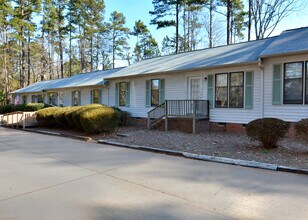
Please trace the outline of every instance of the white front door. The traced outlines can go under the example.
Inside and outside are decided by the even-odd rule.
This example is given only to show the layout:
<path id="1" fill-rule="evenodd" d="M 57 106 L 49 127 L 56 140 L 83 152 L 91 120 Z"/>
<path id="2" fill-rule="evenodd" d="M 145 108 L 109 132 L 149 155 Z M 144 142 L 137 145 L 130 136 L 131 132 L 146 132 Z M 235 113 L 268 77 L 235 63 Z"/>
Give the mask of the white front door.
<path id="1" fill-rule="evenodd" d="M 202 78 L 200 77 L 192 77 L 194 78 L 189 78 L 189 93 L 188 95 L 189 99 L 196 100 L 201 100 L 203 99 L 202 88 Z"/>

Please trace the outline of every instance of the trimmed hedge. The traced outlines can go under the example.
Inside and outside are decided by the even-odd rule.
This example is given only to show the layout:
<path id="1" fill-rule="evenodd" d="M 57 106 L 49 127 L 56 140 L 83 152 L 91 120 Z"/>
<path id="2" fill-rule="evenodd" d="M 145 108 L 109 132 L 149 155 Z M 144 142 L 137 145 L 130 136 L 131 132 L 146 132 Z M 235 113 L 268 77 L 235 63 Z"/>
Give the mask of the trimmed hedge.
<path id="1" fill-rule="evenodd" d="M 54 116 L 55 116 L 55 113 L 61 108 L 59 107 L 50 107 L 48 108 L 42 109 L 36 112 L 37 118 L 37 122 L 38 120 L 39 125 L 48 127 L 53 126 L 55 126 L 57 123 Z"/>
<path id="2" fill-rule="evenodd" d="M 70 107 L 55 107 L 47 108 L 37 111 L 37 120 L 41 126 L 47 126 L 51 127 L 56 125 L 62 127 L 70 127 L 74 129 L 82 130 L 88 133 L 110 132 L 114 131 L 118 124 L 120 115 L 118 111 L 112 108 L 105 106 L 97 104 L 82 106 Z"/>
<path id="3" fill-rule="evenodd" d="M 88 133 L 96 133 L 105 132 L 109 133 L 114 131 L 118 124 L 119 120 L 119 116 L 120 116 L 118 111 L 112 108 L 106 107 L 93 107 L 95 108 L 90 108 L 81 112 L 80 119 L 83 130 Z"/>
<path id="4" fill-rule="evenodd" d="M 296 135 L 300 138 L 307 142 L 308 142 L 308 119 L 302 119 L 302 120 L 296 123 L 295 126 Z"/>
<path id="5" fill-rule="evenodd" d="M 49 107 L 51 106 L 43 103 L 30 103 L 28 104 L 21 104 L 15 105 L 9 104 L 4 106 L 0 106 L 0 114 L 4 114 L 19 111 L 28 112 L 37 111 L 44 108 Z"/>
<path id="6" fill-rule="evenodd" d="M 277 147 L 277 143 L 280 139 L 284 138 L 289 128 L 289 123 L 285 122 L 282 120 L 274 118 L 266 118 L 262 119 L 258 119 L 251 122 L 246 126 L 246 132 L 249 137 L 255 140 L 257 140 L 261 142 L 263 147 L 269 149 Z"/>
<path id="7" fill-rule="evenodd" d="M 79 130 L 84 130 L 81 124 L 81 115 L 83 112 L 93 108 L 100 108 L 104 106 L 100 104 L 91 104 L 89 105 L 81 106 L 81 107 L 72 113 L 72 117 L 74 124 L 75 127 Z"/>

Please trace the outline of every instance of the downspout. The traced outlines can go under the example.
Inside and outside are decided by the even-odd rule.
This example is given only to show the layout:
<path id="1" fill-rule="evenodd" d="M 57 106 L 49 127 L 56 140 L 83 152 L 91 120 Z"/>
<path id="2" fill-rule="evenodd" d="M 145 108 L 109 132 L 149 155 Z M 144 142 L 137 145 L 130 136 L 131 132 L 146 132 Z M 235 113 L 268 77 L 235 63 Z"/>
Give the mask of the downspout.
<path id="1" fill-rule="evenodd" d="M 262 63 L 262 58 L 258 58 L 258 65 L 261 71 L 261 118 L 264 118 L 264 67 Z"/>

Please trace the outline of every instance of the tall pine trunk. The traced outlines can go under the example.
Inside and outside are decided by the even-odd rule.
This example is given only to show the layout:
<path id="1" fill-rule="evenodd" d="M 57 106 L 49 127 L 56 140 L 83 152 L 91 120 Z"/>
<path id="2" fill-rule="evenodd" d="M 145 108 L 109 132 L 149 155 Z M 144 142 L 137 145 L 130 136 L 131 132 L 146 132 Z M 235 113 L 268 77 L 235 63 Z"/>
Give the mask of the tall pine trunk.
<path id="1" fill-rule="evenodd" d="M 28 70 L 27 75 L 27 86 L 31 85 L 30 84 L 31 72 L 31 50 L 30 45 L 31 39 L 30 32 L 28 29 L 28 35 L 27 50 L 27 72 Z"/>
<path id="2" fill-rule="evenodd" d="M 230 34 L 231 32 L 231 0 L 227 0 L 227 44 L 228 46 L 231 42 Z"/>
<path id="3" fill-rule="evenodd" d="M 248 41 L 252 40 L 251 39 L 251 33 L 252 19 L 252 0 L 249 0 L 249 5 L 248 20 Z"/>
<path id="4" fill-rule="evenodd" d="M 176 27 L 176 53 L 180 52 L 179 51 L 179 23 L 180 7 L 180 1 L 178 0 L 176 4 L 176 25 L 175 23 Z"/>
<path id="5" fill-rule="evenodd" d="M 212 48 L 213 46 L 213 0 L 210 0 L 210 20 L 209 35 L 209 47 Z"/>

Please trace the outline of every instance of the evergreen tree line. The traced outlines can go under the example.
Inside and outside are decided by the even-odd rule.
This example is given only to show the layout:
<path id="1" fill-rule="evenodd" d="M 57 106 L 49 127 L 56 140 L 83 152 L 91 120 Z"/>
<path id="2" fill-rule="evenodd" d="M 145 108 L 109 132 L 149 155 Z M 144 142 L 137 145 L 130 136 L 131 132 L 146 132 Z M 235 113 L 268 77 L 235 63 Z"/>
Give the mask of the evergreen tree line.
<path id="1" fill-rule="evenodd" d="M 174 35 L 164 37 L 161 47 L 152 35 L 145 23 L 139 19 L 131 31 L 127 26 L 125 17 L 122 13 L 115 11 L 109 15 L 105 15 L 105 5 L 104 0 L 0 0 L 0 104 L 8 101 L 9 93 L 15 89 L 24 87 L 38 81 L 68 77 L 80 73 L 115 68 L 116 60 L 126 60 L 128 64 L 144 59 L 156 57 L 165 54 L 170 54 L 194 50 L 204 46 L 211 47 L 222 44 L 230 44 L 238 42 L 244 39 L 246 29 L 248 33 L 248 41 L 254 32 L 256 39 L 261 39 L 270 35 L 280 21 L 291 13 L 300 9 L 299 4 L 300 0 L 152 0 L 153 10 L 149 12 L 152 19 L 150 25 L 155 25 L 158 29 L 174 27 Z M 128 44 L 128 39 L 133 37 L 137 42 L 132 46 Z M 225 37 L 227 42 L 222 42 Z M 246 10 L 245 4 L 249 4 Z"/>

